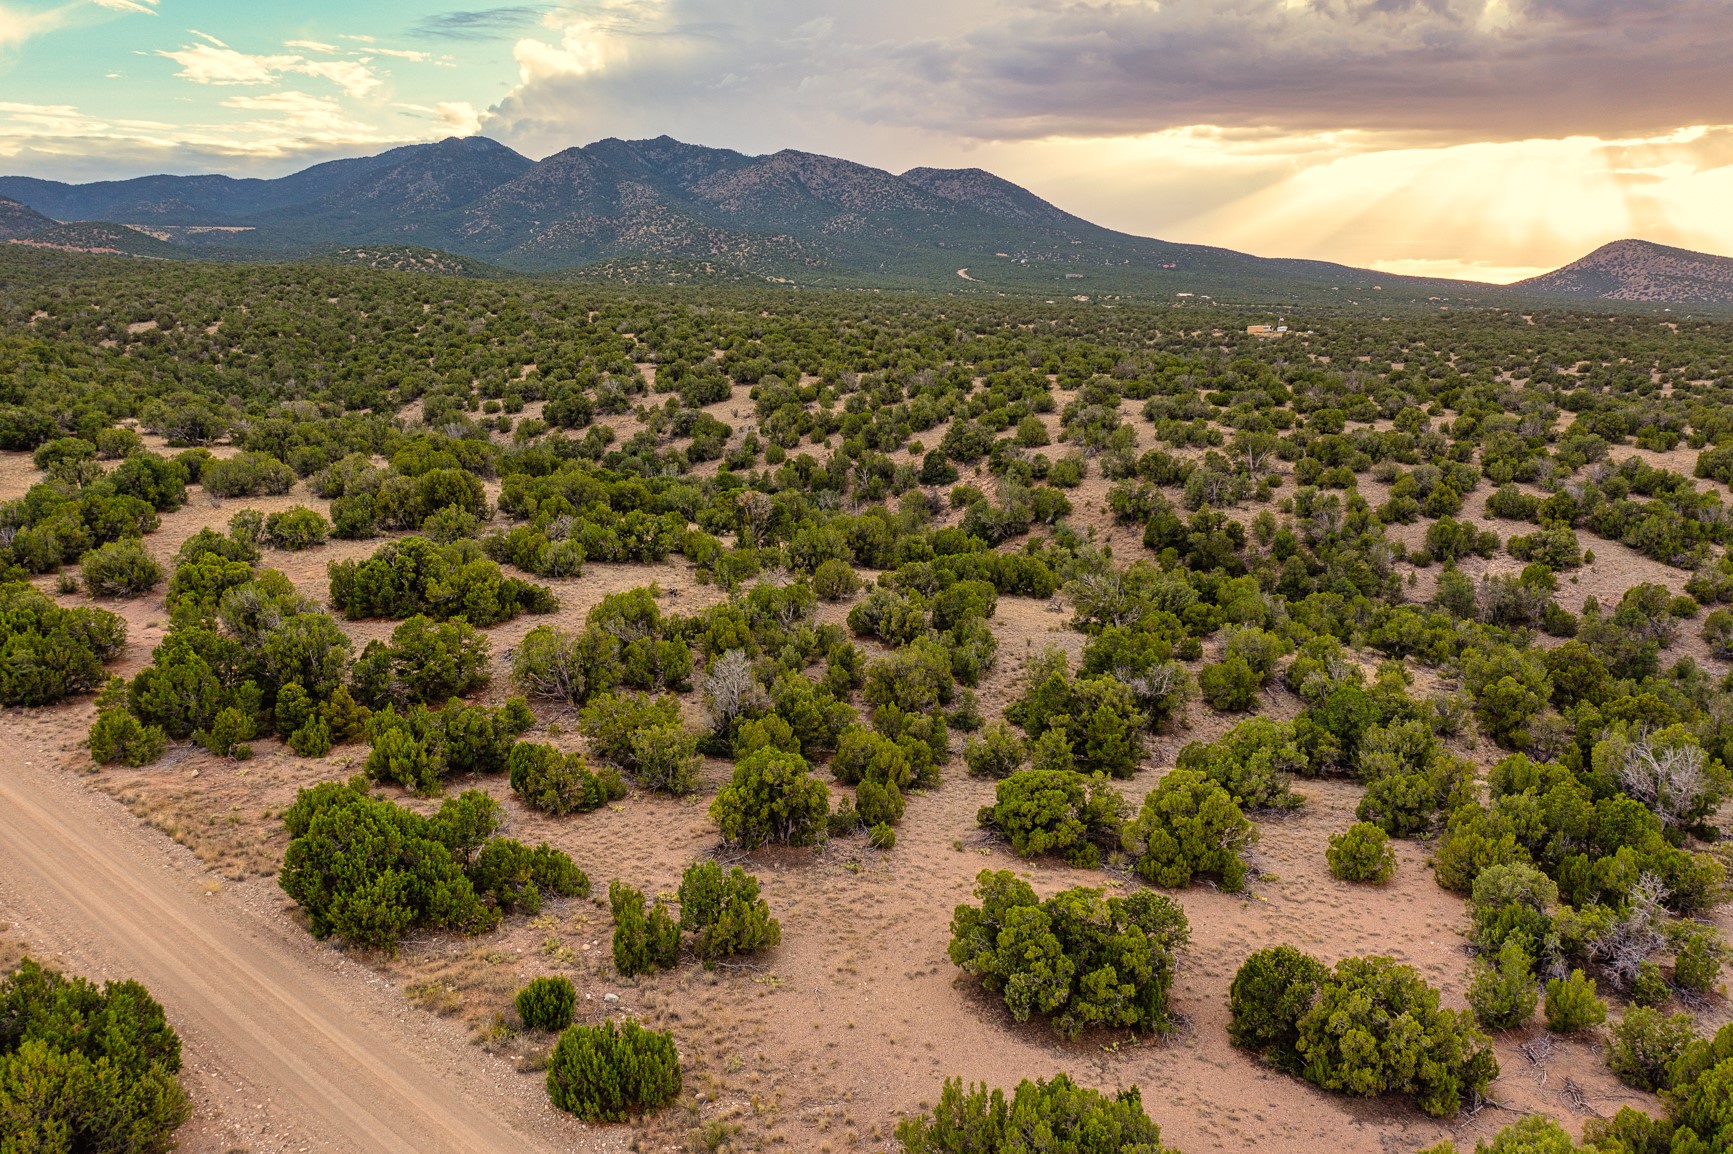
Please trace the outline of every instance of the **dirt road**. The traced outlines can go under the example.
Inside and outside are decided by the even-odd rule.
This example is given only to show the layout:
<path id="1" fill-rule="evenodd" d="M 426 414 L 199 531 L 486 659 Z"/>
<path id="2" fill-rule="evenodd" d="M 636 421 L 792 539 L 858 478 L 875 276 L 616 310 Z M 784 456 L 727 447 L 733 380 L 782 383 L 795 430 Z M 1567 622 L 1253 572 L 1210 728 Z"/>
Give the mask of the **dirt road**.
<path id="1" fill-rule="evenodd" d="M 160 999 L 187 1042 L 188 1061 L 217 1092 L 214 1109 L 228 1117 L 199 1120 L 213 1148 L 381 1151 L 394 1154 L 552 1150 L 547 1106 L 525 1101 L 521 1077 L 493 1083 L 461 1042 L 445 1035 L 428 1016 L 407 1011 L 400 993 L 368 987 L 362 968 L 319 957 L 227 893 L 214 899 L 177 854 L 107 801 L 31 754 L 21 725 L 7 717 L 0 728 L 0 831 L 0 898 L 44 941 L 110 976 L 136 976 Z M 559 1146 L 578 1146 L 574 1132 Z M 333 981 L 333 965 L 348 972 Z"/>

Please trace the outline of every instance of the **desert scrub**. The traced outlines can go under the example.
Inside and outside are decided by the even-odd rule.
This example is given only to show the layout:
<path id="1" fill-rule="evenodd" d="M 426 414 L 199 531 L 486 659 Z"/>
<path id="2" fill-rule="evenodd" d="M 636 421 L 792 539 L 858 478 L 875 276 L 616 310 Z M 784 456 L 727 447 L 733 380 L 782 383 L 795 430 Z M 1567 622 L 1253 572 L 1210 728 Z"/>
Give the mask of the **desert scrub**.
<path id="1" fill-rule="evenodd" d="M 593 698 L 580 714 L 579 727 L 593 754 L 633 777 L 641 788 L 683 795 L 697 788 L 702 760 L 697 750 L 697 737 L 682 727 L 678 700 L 671 695 L 618 694 L 610 693 Z"/>
<path id="2" fill-rule="evenodd" d="M 615 926 L 612 942 L 612 953 L 616 969 L 621 975 L 630 976 L 675 967 L 679 962 L 680 927 L 660 898 L 648 905 L 642 891 L 616 879 L 609 885 L 609 903 Z"/>
<path id="3" fill-rule="evenodd" d="M 1546 984 L 1544 1013 L 1548 1029 L 1560 1033 L 1576 1032 L 1600 1024 L 1606 1020 L 1607 1010 L 1605 1003 L 1596 996 L 1596 983 L 1577 968 L 1564 978 L 1549 980 Z"/>
<path id="4" fill-rule="evenodd" d="M 732 777 L 709 808 L 710 815 L 720 828 L 724 840 L 747 850 L 768 844 L 810 846 L 824 839 L 828 830 L 829 792 L 824 784 L 810 777 L 805 760 L 798 755 L 766 746 L 737 761 Z"/>
<path id="5" fill-rule="evenodd" d="M 79 564 L 85 589 L 93 597 L 125 598 L 138 596 L 160 586 L 165 576 L 163 568 L 144 548 L 140 541 L 131 538 L 108 543 L 84 555 Z"/>
<path id="6" fill-rule="evenodd" d="M 1686 1013 L 1665 1015 L 1652 1008 L 1632 1007 L 1612 1029 L 1607 1052 L 1608 1064 L 1614 1074 L 1625 1084 L 1646 1092 L 1656 1092 L 1673 1088 L 1675 1064 L 1696 1038 L 1692 1016 Z"/>
<path id="7" fill-rule="evenodd" d="M 1357 822 L 1345 832 L 1331 836 L 1325 855 L 1332 875 L 1340 880 L 1383 885 L 1394 876 L 1397 862 L 1394 851 L 1384 830 L 1370 822 Z"/>
<path id="8" fill-rule="evenodd" d="M 121 617 L 102 609 L 61 607 L 26 582 L 0 583 L 0 698 L 0 705 L 36 706 L 50 704 L 71 695 L 89 691 L 107 681 L 103 663 L 117 657 L 125 646 L 126 626 Z"/>
<path id="9" fill-rule="evenodd" d="M 1003 996 L 1007 1008 L 1019 1023 L 1037 1015 L 1046 1017 L 1057 1032 L 1071 1038 L 1094 1025 L 1157 1032 L 1169 1026 L 1168 997 L 1177 955 L 1189 941 L 1189 927 L 1182 908 L 1164 896 L 1145 890 L 1122 897 L 1106 897 L 1101 890 L 1078 887 L 1039 901 L 1032 888 L 1009 872 L 987 870 L 978 875 L 975 893 L 981 905 L 958 905 L 952 917 L 949 956 L 956 965 L 980 979 L 986 988 Z"/>
<path id="10" fill-rule="evenodd" d="M 457 930 L 473 934 L 497 925 L 504 911 L 535 912 L 545 891 L 573 897 L 589 893 L 589 881 L 566 855 L 545 845 L 532 849 L 510 839 L 493 837 L 500 819 L 499 806 L 478 790 L 447 800 L 432 819 L 368 794 L 364 777 L 346 783 L 329 782 L 301 791 L 282 818 L 290 838 L 278 885 L 304 909 L 315 937 L 336 935 L 362 946 L 392 949 L 403 935 L 414 930 Z"/>
<path id="11" fill-rule="evenodd" d="M 1440 1008 L 1440 996 L 1413 968 L 1386 957 L 1346 958 L 1332 969 L 1285 945 L 1253 953 L 1240 968 L 1230 989 L 1230 1036 L 1235 1043 L 1327 1090 L 1363 1096 L 1393 1093 L 1412 1095 L 1420 1109 L 1438 1118 L 1454 1113 L 1469 1096 L 1482 1094 L 1499 1072 L 1490 1042 L 1474 1028 L 1467 1013 Z"/>
<path id="12" fill-rule="evenodd" d="M 203 466 L 200 479 L 208 493 L 228 498 L 247 496 L 281 495 L 290 491 L 296 481 L 294 471 L 270 454 L 259 452 L 247 452 L 228 459 L 213 459 Z"/>
<path id="13" fill-rule="evenodd" d="M 576 993 L 572 981 L 562 976 L 543 976 L 533 979 L 516 994 L 514 1005 L 519 1017 L 526 1029 L 548 1032 L 561 1032 L 571 1025 L 575 1009 Z"/>
<path id="14" fill-rule="evenodd" d="M 989 1154 L 1027 1150 L 1062 1150 L 1070 1154 L 1178 1154 L 1160 1143 L 1160 1127 L 1146 1115 L 1136 1086 L 1111 1096 L 1078 1086 L 1063 1072 L 1048 1081 L 1022 1081 L 1008 1101 L 1003 1091 L 947 1079 L 935 1108 L 900 1122 L 895 1134 L 905 1154 Z"/>
<path id="15" fill-rule="evenodd" d="M 92 760 L 99 765 L 120 764 L 136 768 L 155 762 L 166 750 L 167 736 L 159 726 L 145 726 L 125 708 L 111 708 L 100 712 L 89 733 L 88 742 Z"/>
<path id="16" fill-rule="evenodd" d="M 410 536 L 384 544 L 366 560 L 336 560 L 327 565 L 331 603 L 352 620 L 371 617 L 404 618 L 423 616 L 441 621 L 461 617 L 476 627 L 498 624 L 524 613 L 545 614 L 558 609 L 558 601 L 548 587 L 505 576 L 497 563 L 481 555 L 480 545 L 467 539 L 442 546 L 423 536 Z"/>
<path id="17" fill-rule="evenodd" d="M 671 1033 L 647 1031 L 637 1022 L 628 1018 L 618 1026 L 611 1020 L 596 1026 L 573 1026 L 562 1033 L 550 1057 L 546 1081 L 551 1104 L 590 1123 L 626 1122 L 633 1115 L 652 1111 L 677 1099 L 682 1087 L 682 1071 Z"/>
<path id="18" fill-rule="evenodd" d="M 1478 1023 L 1488 1029 L 1507 1030 L 1521 1027 L 1532 1017 L 1540 996 L 1540 987 L 1533 973 L 1533 960 L 1520 937 L 1512 936 L 1502 946 L 1495 959 L 1481 958 L 1474 963 L 1467 999 Z"/>
<path id="19" fill-rule="evenodd" d="M 1131 777 L 1144 756 L 1143 734 L 1148 717 L 1139 709 L 1129 687 L 1112 677 L 1072 677 L 1068 672 L 1063 654 L 1053 650 L 1031 661 L 1025 693 L 1005 710 L 1007 720 L 1023 729 L 1033 741 L 1052 731 L 1068 741 L 1079 768 L 1089 772 L 1099 771 L 1120 779 Z"/>
<path id="20" fill-rule="evenodd" d="M 511 789 L 527 806 L 555 816 L 592 810 L 626 795 L 627 790 L 617 771 L 605 765 L 600 771 L 591 771 L 580 754 L 563 752 L 550 745 L 518 741 L 512 746 L 506 762 Z"/>
<path id="21" fill-rule="evenodd" d="M 1191 742 L 1182 749 L 1176 761 L 1177 768 L 1199 772 L 1227 790 L 1237 805 L 1248 811 L 1297 809 L 1303 805 L 1303 798 L 1291 792 L 1290 781 L 1294 773 L 1308 771 L 1308 756 L 1297 740 L 1294 723 L 1253 718 L 1236 725 L 1212 743 Z"/>
<path id="22" fill-rule="evenodd" d="M 177 1077 L 181 1069 L 181 1043 L 160 1006 L 137 981 L 109 982 L 100 987 L 82 978 L 64 976 L 25 958 L 17 970 L 0 978 L 0 1009 L 5 1025 L 0 1031 L 0 1141 L 7 1151 L 132 1151 L 155 1154 L 174 1148 L 176 1131 L 190 1115 L 190 1105 Z"/>
<path id="23" fill-rule="evenodd" d="M 322 544 L 326 541 L 330 528 L 324 517 L 312 509 L 301 505 L 290 509 L 271 513 L 265 519 L 262 540 L 271 546 L 288 551 L 305 550 Z"/>
<path id="24" fill-rule="evenodd" d="M 964 745 L 963 756 L 969 772 L 972 776 L 1000 779 L 1008 777 L 1017 771 L 1029 758 L 1027 742 L 1003 722 L 996 722 L 969 739 Z"/>
<path id="25" fill-rule="evenodd" d="M 1010 839 L 1013 849 L 1024 858 L 1050 853 L 1062 855 L 1071 865 L 1092 869 L 1100 864 L 1102 850 L 1116 850 L 1129 806 L 1101 774 L 1092 777 L 1070 770 L 1024 770 L 998 781 L 995 804 L 980 808 L 977 821 L 982 827 L 997 830 Z"/>
<path id="26" fill-rule="evenodd" d="M 678 892 L 681 910 L 680 930 L 692 934 L 694 951 L 706 969 L 713 969 L 718 960 L 771 948 L 781 943 L 781 926 L 770 914 L 767 902 L 761 897 L 758 879 L 737 866 L 727 870 L 714 861 L 691 864 L 684 872 Z"/>
<path id="27" fill-rule="evenodd" d="M 1188 886 L 1197 875 L 1214 875 L 1224 891 L 1241 890 L 1248 869 L 1241 854 L 1257 840 L 1257 832 L 1224 788 L 1194 771 L 1177 769 L 1169 773 L 1146 798 L 1139 816 L 1124 827 L 1124 846 L 1135 855 L 1137 875 L 1153 884 L 1174 888 Z"/>

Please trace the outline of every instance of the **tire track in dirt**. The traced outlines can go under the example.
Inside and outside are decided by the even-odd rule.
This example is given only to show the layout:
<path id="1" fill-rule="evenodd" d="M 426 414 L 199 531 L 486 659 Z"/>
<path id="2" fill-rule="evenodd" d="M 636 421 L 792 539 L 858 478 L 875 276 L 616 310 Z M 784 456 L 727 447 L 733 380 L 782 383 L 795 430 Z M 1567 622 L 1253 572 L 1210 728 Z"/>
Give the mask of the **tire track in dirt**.
<path id="1" fill-rule="evenodd" d="M 248 933 L 214 904 L 203 903 L 135 838 L 106 827 L 96 799 L 75 785 L 23 765 L 15 752 L 0 778 L 0 873 L 27 904 L 43 907 L 45 917 L 76 940 L 86 941 L 152 990 L 194 1049 L 215 1051 L 200 1056 L 225 1069 L 224 1081 L 245 1080 L 270 1101 L 271 1114 L 290 1127 L 302 1148 L 418 1154 L 424 1152 L 538 1151 L 552 1147 L 500 1119 L 415 1055 L 421 1041 L 268 934 Z"/>

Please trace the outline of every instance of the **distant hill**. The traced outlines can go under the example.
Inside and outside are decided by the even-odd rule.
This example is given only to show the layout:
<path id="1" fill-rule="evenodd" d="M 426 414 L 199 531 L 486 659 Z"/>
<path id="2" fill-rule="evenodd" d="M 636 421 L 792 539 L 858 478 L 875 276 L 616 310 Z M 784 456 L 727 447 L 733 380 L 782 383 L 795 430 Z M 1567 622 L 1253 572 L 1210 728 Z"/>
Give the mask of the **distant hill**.
<path id="1" fill-rule="evenodd" d="M 1726 305 L 1733 304 L 1733 258 L 1715 256 L 1629 238 L 1608 244 L 1558 270 L 1511 285 L 1514 290 L 1568 297 L 1635 302 Z"/>
<path id="2" fill-rule="evenodd" d="M 8 240 L 18 237 L 24 237 L 54 227 L 57 222 L 24 204 L 8 198 L 0 197 L 0 240 Z"/>
<path id="3" fill-rule="evenodd" d="M 716 281 L 1028 292 L 1082 296 L 1122 293 L 1276 301 L 1474 296 L 1490 289 L 1462 282 L 1397 277 L 1323 262 L 1268 260 L 1233 251 L 1132 236 L 1093 225 L 982 169 L 913 169 L 900 175 L 838 158 L 790 150 L 759 156 L 660 139 L 600 141 L 534 162 L 487 138 L 450 139 L 317 166 L 276 180 L 160 176 L 80 185 L 0 176 L 0 193 L 59 220 L 108 220 L 134 225 L 181 255 L 239 259 L 283 259 L 398 246 L 434 250 L 504 269 L 630 280 Z"/>
<path id="4" fill-rule="evenodd" d="M 51 222 L 49 227 L 21 236 L 9 237 L 7 243 L 69 252 L 171 259 L 184 258 L 187 254 L 184 250 L 132 227 L 101 222 L 74 222 L 59 224 Z"/>

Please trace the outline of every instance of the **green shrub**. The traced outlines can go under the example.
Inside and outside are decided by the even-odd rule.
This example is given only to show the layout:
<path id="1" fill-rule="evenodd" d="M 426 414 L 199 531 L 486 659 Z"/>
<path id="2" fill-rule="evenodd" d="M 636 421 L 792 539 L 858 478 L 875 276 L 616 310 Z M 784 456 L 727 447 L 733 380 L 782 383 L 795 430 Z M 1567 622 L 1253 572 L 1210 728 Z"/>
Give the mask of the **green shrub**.
<path id="1" fill-rule="evenodd" d="M 1519 1028 L 1531 1018 L 1539 1001 L 1540 989 L 1532 971 L 1533 959 L 1518 936 L 1505 941 L 1494 963 L 1483 958 L 1476 961 L 1467 995 L 1467 999 L 1478 1023 L 1488 1029 L 1504 1030 Z"/>
<path id="2" fill-rule="evenodd" d="M 541 890 L 572 894 L 586 891 L 589 883 L 566 856 L 544 846 L 534 850 L 500 839 L 485 841 L 497 819 L 493 810 L 473 804 L 485 795 L 450 800 L 433 820 L 368 794 L 364 778 L 346 783 L 330 782 L 300 791 L 283 818 L 290 840 L 279 876 L 279 886 L 303 908 L 316 938 L 336 934 L 360 946 L 392 949 L 403 935 L 415 930 L 457 929 L 474 934 L 498 924 L 501 909 L 538 904 Z"/>
<path id="3" fill-rule="evenodd" d="M 126 629 L 123 619 L 102 609 L 63 608 L 25 582 L 0 583 L 0 706 L 37 706 L 51 704 L 74 694 L 88 692 L 108 680 L 103 664 L 117 657 L 125 646 Z"/>
<path id="4" fill-rule="evenodd" d="M 817 596 L 828 601 L 839 601 L 853 595 L 862 585 L 853 568 L 841 559 L 832 558 L 821 563 L 813 573 L 812 588 Z"/>
<path id="5" fill-rule="evenodd" d="M 702 758 L 697 749 L 697 736 L 677 723 L 642 728 L 631 735 L 631 758 L 624 766 L 641 788 L 683 796 L 699 787 Z"/>
<path id="6" fill-rule="evenodd" d="M 107 544 L 84 555 L 80 562 L 81 573 L 86 591 L 93 597 L 136 597 L 161 585 L 165 575 L 161 566 L 136 539 L 125 539 Z"/>
<path id="7" fill-rule="evenodd" d="M 836 753 L 831 762 L 832 772 L 843 785 L 854 785 L 869 782 L 902 790 L 935 786 L 938 782 L 938 769 L 929 750 L 923 743 L 908 737 L 899 742 L 859 726 L 851 726 L 839 735 Z"/>
<path id="8" fill-rule="evenodd" d="M 527 1029 L 549 1032 L 563 1031 L 572 1024 L 576 1002 L 576 991 L 570 979 L 562 976 L 542 976 L 533 979 L 517 993 L 514 1003 L 520 1019 Z"/>
<path id="9" fill-rule="evenodd" d="M 89 733 L 89 748 L 95 764 L 120 764 L 135 768 L 155 762 L 167 748 L 167 736 L 159 726 L 146 726 L 124 708 L 111 708 L 100 712 Z"/>
<path id="10" fill-rule="evenodd" d="M 1713 995 L 1718 985 L 1726 948 L 1714 929 L 1690 923 L 1680 923 L 1671 928 L 1670 936 L 1675 946 L 1673 981 L 1678 988 L 1700 995 Z"/>
<path id="11" fill-rule="evenodd" d="M 596 1026 L 574 1026 L 562 1033 L 551 1054 L 546 1080 L 552 1105 L 590 1123 L 624 1122 L 634 1114 L 654 1110 L 677 1099 L 683 1086 L 679 1060 L 670 1033 L 647 1031 L 630 1018 L 617 1027 L 611 1020 Z"/>
<path id="12" fill-rule="evenodd" d="M 1051 731 L 1058 732 L 1069 742 L 1078 767 L 1087 772 L 1104 772 L 1116 778 L 1129 778 L 1144 755 L 1143 735 L 1146 719 L 1128 687 L 1113 677 L 1071 678 L 1065 668 L 1062 655 L 1056 661 L 1050 657 L 1039 658 L 1031 667 L 1030 681 L 1024 694 L 1006 709 L 1006 719 L 1019 726 L 1034 740 Z"/>
<path id="13" fill-rule="evenodd" d="M 1579 1148 L 1568 1133 L 1555 1119 L 1542 1115 L 1530 1115 L 1500 1130 L 1490 1141 L 1477 1142 L 1473 1154 L 1578 1154 Z M 1457 1147 L 1449 1140 L 1421 1152 L 1421 1154 L 1458 1154 Z M 1616 1149 L 1634 1154 L 1641 1148 L 1629 1148 L 1621 1146 Z"/>
<path id="14" fill-rule="evenodd" d="M 1168 1028 L 1168 1000 L 1176 954 L 1187 945 L 1189 930 L 1183 910 L 1171 900 L 1147 890 L 1120 897 L 1107 897 L 1098 889 L 1074 888 L 1040 902 L 1031 887 L 1008 871 L 980 873 L 975 891 L 982 904 L 956 906 L 948 952 L 953 964 L 980 978 L 987 989 L 1002 995 L 1012 1016 L 1021 1023 L 1036 1014 L 1048 1017 L 1057 1032 L 1072 1037 L 1093 1026 L 1150 1031 Z"/>
<path id="15" fill-rule="evenodd" d="M 417 615 L 395 627 L 389 648 L 382 651 L 401 699 L 408 702 L 439 702 L 473 693 L 489 682 L 490 639 L 465 621 L 436 622 Z"/>
<path id="16" fill-rule="evenodd" d="M 175 1132 L 190 1115 L 190 1103 L 179 1082 L 181 1044 L 160 1006 L 137 981 L 106 982 L 101 988 L 82 978 L 64 976 L 25 958 L 16 970 L 0 979 L 0 1143 L 8 1152 L 109 1151 L 164 1154 L 175 1147 Z"/>
<path id="17" fill-rule="evenodd" d="M 540 911 L 544 893 L 567 897 L 587 896 L 590 888 L 589 880 L 568 855 L 544 843 L 532 848 L 510 838 L 492 838 L 480 846 L 467 870 L 477 895 L 490 906 L 506 912 L 520 911 L 529 916 Z"/>
<path id="18" fill-rule="evenodd" d="M 99 455 L 107 459 L 123 458 L 142 451 L 143 445 L 142 439 L 136 430 L 127 427 L 114 426 L 97 431 L 95 441 Z"/>
<path id="19" fill-rule="evenodd" d="M 246 749 L 245 743 L 255 737 L 256 729 L 253 717 L 237 708 L 230 706 L 217 711 L 207 730 L 202 730 L 194 734 L 194 740 L 210 752 L 218 756 L 236 756 L 239 760 L 251 755 L 249 750 L 244 754 L 239 751 Z"/>
<path id="20" fill-rule="evenodd" d="M 1706 1137 L 1698 1147 L 1683 1147 L 1690 1154 L 1704 1149 L 1716 1154 L 1733 1144 L 1733 1056 L 1725 1057 L 1717 1064 L 1690 1077 L 1681 1075 L 1668 1100 L 1678 1136 L 1687 1130 Z M 1729 1032 L 1725 1026 L 1715 1040 L 1714 1049 L 1723 1054 L 1728 1052 L 1724 1038 Z M 1679 1150 L 1684 1143 L 1676 1143 L 1673 1150 Z"/>
<path id="21" fill-rule="evenodd" d="M 896 835 L 894 827 L 887 823 L 881 822 L 870 827 L 868 831 L 868 842 L 871 847 L 883 851 L 894 849 L 896 842 Z"/>
<path id="22" fill-rule="evenodd" d="M 1190 742 L 1181 750 L 1176 763 L 1177 768 L 1201 773 L 1223 787 L 1244 810 L 1297 809 L 1304 800 L 1290 791 L 1290 775 L 1307 769 L 1307 756 L 1296 739 L 1294 724 L 1255 718 L 1237 724 L 1212 743 Z"/>
<path id="23" fill-rule="evenodd" d="M 947 1080 L 934 1110 L 902 1120 L 895 1134 L 905 1154 L 1018 1154 L 1023 1151 L 1063 1151 L 1067 1154 L 1177 1154 L 1160 1143 L 1160 1128 L 1146 1115 L 1136 1086 L 1112 1096 L 1078 1086 L 1063 1072 L 1049 1081 L 1021 1081 L 1008 1102 L 1003 1091 L 972 1085 L 966 1089 L 960 1080 Z"/>
<path id="24" fill-rule="evenodd" d="M 1638 963 L 1636 975 L 1632 981 L 1630 999 L 1633 1005 L 1652 1008 L 1663 1005 L 1670 1000 L 1672 992 L 1658 964 L 1650 959 Z"/>
<path id="25" fill-rule="evenodd" d="M 675 966 L 678 962 L 681 929 L 660 899 L 646 909 L 645 894 L 617 879 L 609 886 L 609 900 L 615 927 L 612 943 L 613 959 L 619 973 L 629 976 Z"/>
<path id="26" fill-rule="evenodd" d="M 1236 891 L 1243 888 L 1247 867 L 1240 854 L 1257 841 L 1257 832 L 1224 788 L 1195 771 L 1176 769 L 1164 777 L 1146 798 L 1138 817 L 1125 826 L 1123 843 L 1136 857 L 1136 871 L 1146 882 L 1167 887 L 1185 887 L 1198 875 L 1214 875 L 1223 890 Z"/>
<path id="27" fill-rule="evenodd" d="M 513 657 L 513 679 L 518 688 L 532 697 L 582 706 L 594 695 L 611 691 L 621 684 L 621 647 L 618 637 L 595 628 L 573 633 L 547 626 L 539 626 L 530 631 L 518 645 Z"/>
<path id="28" fill-rule="evenodd" d="M 1016 772 L 1029 757 L 1026 742 L 1001 721 L 986 727 L 964 745 L 963 756 L 970 775 L 998 779 L 1003 779 Z"/>
<path id="29" fill-rule="evenodd" d="M 578 753 L 567 754 L 550 745 L 519 742 L 512 747 L 506 764 L 513 792 L 530 807 L 555 816 L 592 810 L 625 796 L 627 790 L 617 771 L 609 767 L 593 773 Z"/>
<path id="30" fill-rule="evenodd" d="M 823 783 L 811 778 L 805 760 L 798 755 L 765 747 L 737 761 L 730 782 L 723 787 L 708 811 L 719 827 L 725 841 L 749 850 L 767 844 L 812 845 L 823 839 L 828 830 L 829 792 Z"/>
<path id="31" fill-rule="evenodd" d="M 1596 995 L 1596 984 L 1578 968 L 1565 978 L 1549 980 L 1546 984 L 1544 1013 L 1548 1029 L 1560 1033 L 1575 1032 L 1605 1022 L 1607 1015 L 1606 1005 Z"/>
<path id="32" fill-rule="evenodd" d="M 1673 1088 L 1673 1067 L 1696 1037 L 1692 1016 L 1686 1013 L 1664 1015 L 1653 1009 L 1633 1006 L 1612 1029 L 1607 1053 L 1608 1063 L 1614 1074 L 1624 1083 L 1644 1092 L 1656 1092 Z"/>
<path id="33" fill-rule="evenodd" d="M 718 863 L 708 861 L 691 865 L 684 871 L 678 893 L 681 910 L 680 931 L 694 934 L 694 951 L 708 970 L 720 959 L 775 947 L 781 940 L 780 924 L 769 913 L 767 903 L 760 897 L 758 880 L 737 866 L 725 871 Z"/>
<path id="34" fill-rule="evenodd" d="M 361 561 L 333 560 L 327 567 L 332 604 L 352 620 L 370 617 L 407 618 L 419 615 L 438 620 L 463 619 L 476 626 L 494 625 L 525 613 L 552 613 L 559 605 L 550 588 L 505 576 L 497 563 L 480 555 L 480 546 L 469 540 L 441 546 L 423 536 L 410 536 L 383 544 L 371 557 Z"/>
<path id="35" fill-rule="evenodd" d="M 1032 857 L 1047 853 L 1062 854 L 1075 867 L 1096 868 L 1103 848 L 1110 851 L 1118 847 L 1128 804 L 1111 788 L 1103 774 L 1090 778 L 1072 770 L 1024 770 L 998 781 L 995 804 L 981 808 L 977 823 L 1005 834 L 1020 857 Z"/>
<path id="36" fill-rule="evenodd" d="M 1252 954 L 1238 970 L 1230 987 L 1230 1040 L 1236 1045 L 1252 1051 L 1290 1073 L 1300 1073 L 1299 1023 L 1316 1002 L 1318 992 L 1331 973 L 1326 965 L 1290 946 L 1277 946 Z"/>
<path id="37" fill-rule="evenodd" d="M 480 527 L 480 519 L 468 509 L 453 505 L 439 509 L 424 519 L 419 527 L 421 532 L 436 543 L 447 544 L 463 539 L 475 537 Z"/>
<path id="38" fill-rule="evenodd" d="M 1255 670 L 1241 657 L 1236 656 L 1204 666 L 1199 676 L 1199 689 L 1204 700 L 1213 708 L 1222 712 L 1246 712 L 1255 706 L 1261 685 Z"/>
<path id="39" fill-rule="evenodd" d="M 1468 1013 L 1441 1009 L 1439 995 L 1413 968 L 1386 957 L 1346 958 L 1332 971 L 1286 946 L 1254 953 L 1240 969 L 1230 990 L 1230 1035 L 1237 1044 L 1259 1051 L 1268 1061 L 1327 1090 L 1365 1096 L 1393 1093 L 1411 1094 L 1422 1110 L 1439 1118 L 1455 1112 L 1468 1094 L 1482 1094 L 1499 1071 L 1490 1043 L 1471 1024 Z"/>
<path id="40" fill-rule="evenodd" d="M 322 757 L 329 753 L 335 741 L 330 727 L 323 717 L 313 717 L 291 732 L 287 739 L 287 744 L 299 756 L 309 758 Z"/>
<path id="41" fill-rule="evenodd" d="M 1393 877 L 1396 867 L 1396 858 L 1387 834 L 1375 824 L 1358 821 L 1345 832 L 1331 836 L 1325 855 L 1332 875 L 1340 880 L 1384 885 Z"/>
<path id="42" fill-rule="evenodd" d="M 1558 886 L 1537 868 L 1527 863 L 1514 862 L 1489 866 L 1481 871 L 1474 880 L 1470 905 L 1472 924 L 1471 936 L 1475 945 L 1484 952 L 1497 952 L 1508 938 L 1521 937 L 1532 945 L 1545 941 L 1554 928 L 1551 910 L 1558 900 Z"/>
<path id="43" fill-rule="evenodd" d="M 297 506 L 288 510 L 274 512 L 268 515 L 264 523 L 263 540 L 276 548 L 292 551 L 304 550 L 323 544 L 329 535 L 330 526 L 318 512 L 302 506 Z"/>
<path id="44" fill-rule="evenodd" d="M 516 736 L 534 724 L 533 715 L 521 698 L 511 698 L 501 707 L 472 706 L 453 699 L 437 710 L 417 704 L 401 714 L 392 706 L 374 713 L 366 725 L 372 746 L 364 770 L 373 781 L 390 781 L 424 794 L 437 793 L 444 777 L 460 774 L 491 774 L 509 771 Z"/>
<path id="45" fill-rule="evenodd" d="M 293 470 L 269 454 L 257 452 L 247 452 L 228 459 L 213 459 L 204 466 L 199 480 L 207 491 L 217 496 L 229 498 L 287 494 L 296 480 Z"/>
<path id="46" fill-rule="evenodd" d="M 680 796 L 697 788 L 702 760 L 697 751 L 697 738 L 681 726 L 678 700 L 672 696 L 652 697 L 642 694 L 608 694 L 595 697 L 580 713 L 579 728 L 596 757 L 614 765 L 633 777 L 642 788 L 669 792 Z"/>

